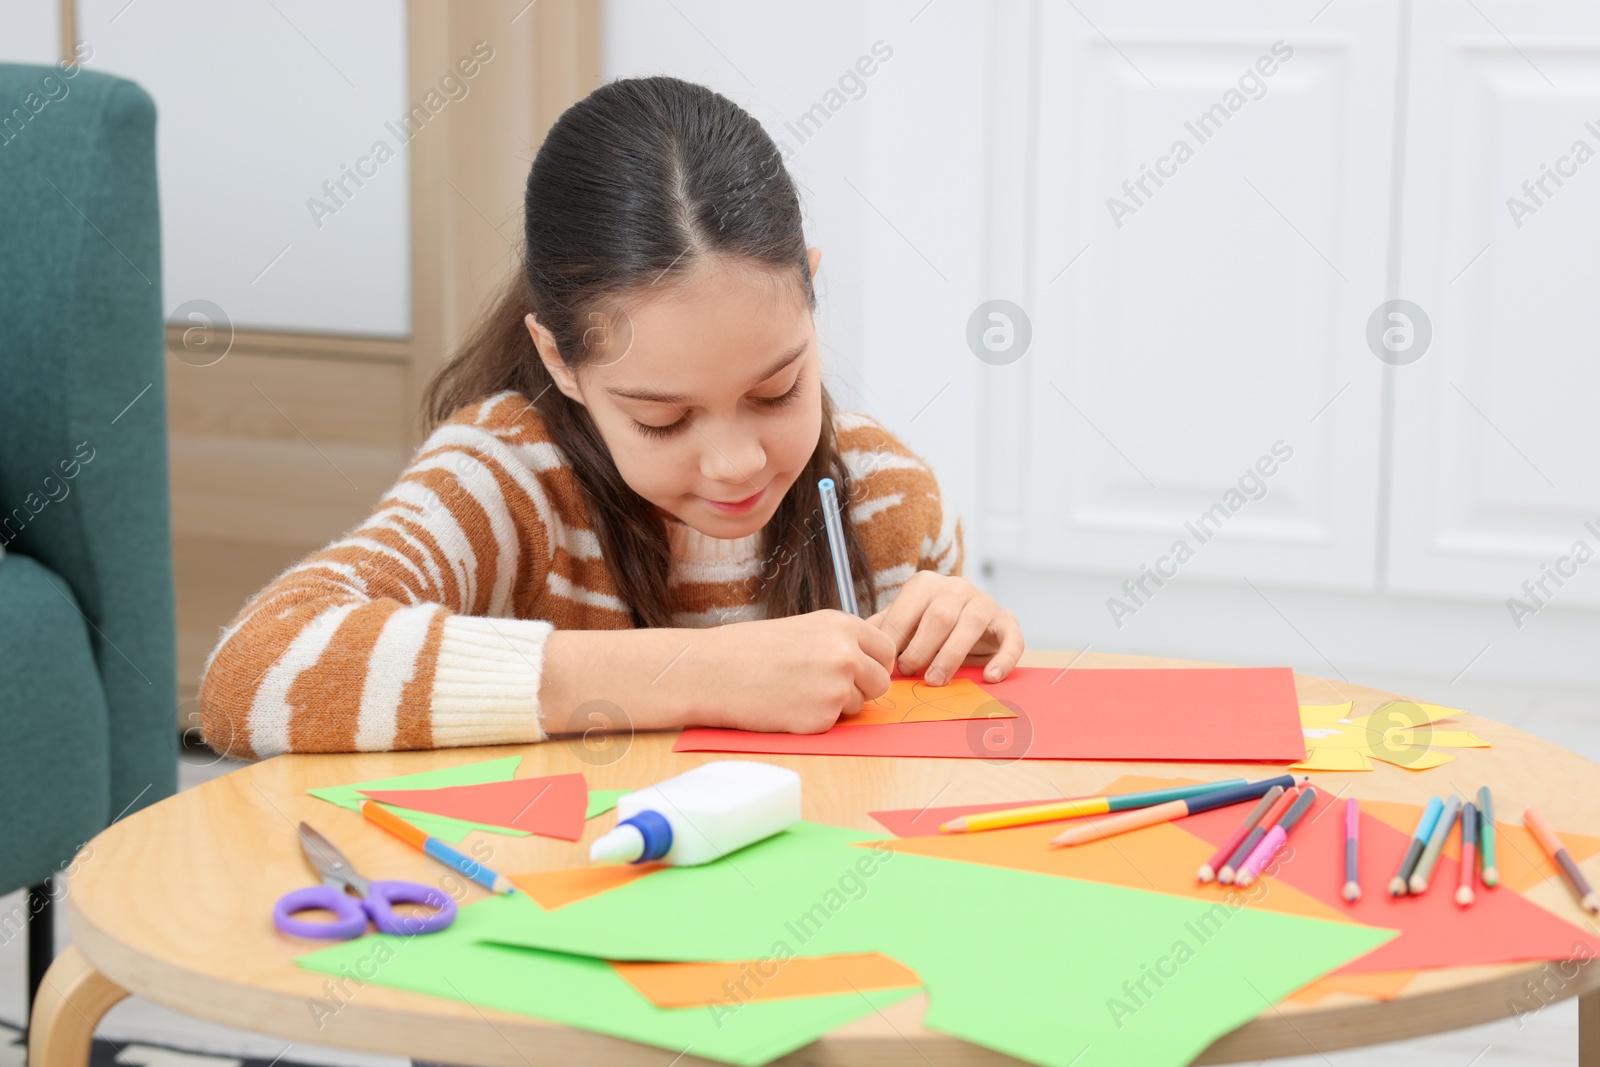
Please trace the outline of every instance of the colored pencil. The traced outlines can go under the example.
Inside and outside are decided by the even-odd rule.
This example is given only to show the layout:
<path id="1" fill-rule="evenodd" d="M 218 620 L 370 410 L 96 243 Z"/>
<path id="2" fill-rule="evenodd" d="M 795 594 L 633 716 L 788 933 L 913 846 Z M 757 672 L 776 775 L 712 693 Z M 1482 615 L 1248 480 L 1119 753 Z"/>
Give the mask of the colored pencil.
<path id="1" fill-rule="evenodd" d="M 1557 864 L 1571 887 L 1579 898 L 1580 906 L 1585 910 L 1600 914 L 1600 900 L 1562 842 L 1559 835 L 1535 809 L 1528 807 L 1524 813 L 1524 821 L 1544 849 Z"/>
<path id="2" fill-rule="evenodd" d="M 1315 789 L 1308 787 L 1302 791 L 1294 803 L 1265 836 L 1235 874 L 1235 883 L 1241 887 L 1248 887 L 1274 859 L 1286 840 L 1289 833 L 1315 801 Z"/>
<path id="3" fill-rule="evenodd" d="M 1499 883 L 1499 874 L 1496 862 L 1495 845 L 1495 828 L 1492 795 L 1488 786 L 1481 786 L 1478 795 L 1479 823 L 1479 860 L 1481 867 L 1481 881 L 1486 888 L 1495 888 Z"/>
<path id="4" fill-rule="evenodd" d="M 1474 804 L 1469 802 L 1462 805 L 1460 821 L 1461 825 L 1460 878 L 1455 900 L 1458 905 L 1465 907 L 1471 905 L 1476 900 L 1473 886 L 1476 863 L 1476 840 L 1478 832 L 1478 812 Z"/>
<path id="5" fill-rule="evenodd" d="M 960 817 L 940 825 L 940 832 L 973 832 L 1133 810 L 1202 794 L 1218 789 L 1247 784 L 1243 778 L 1134 793 L 1075 798 L 1053 802 L 985 812 Z"/>
<path id="6" fill-rule="evenodd" d="M 1360 899 L 1361 891 L 1359 882 L 1358 863 L 1360 811 L 1358 801 L 1353 796 L 1346 801 L 1345 839 L 1345 872 L 1346 880 L 1341 894 L 1345 900 L 1352 903 Z"/>
<path id="7" fill-rule="evenodd" d="M 393 813 L 370 799 L 362 802 L 361 813 L 365 818 L 433 858 L 495 893 L 510 893 L 515 889 L 511 882 Z"/>
<path id="8" fill-rule="evenodd" d="M 1290 789 L 1282 793 L 1256 826 L 1246 836 L 1218 872 L 1218 882 L 1225 885 L 1233 883 L 1236 872 L 1254 849 L 1288 809 L 1298 799 L 1298 790 Z"/>
<path id="9" fill-rule="evenodd" d="M 1443 806 L 1443 802 L 1437 797 L 1431 797 L 1428 802 L 1413 833 L 1411 841 L 1398 870 L 1388 886 L 1389 894 L 1395 897 L 1406 894 L 1409 877 L 1429 838 Z"/>
<path id="10" fill-rule="evenodd" d="M 1453 828 L 1462 805 L 1459 795 L 1452 794 L 1446 801 L 1434 828 L 1407 882 L 1411 894 L 1420 894 L 1426 891 L 1445 842 Z"/>
<path id="11" fill-rule="evenodd" d="M 1258 825 L 1284 791 L 1282 787 L 1277 786 L 1262 796 L 1256 805 L 1207 862 L 1200 867 L 1197 874 L 1197 882 L 1208 883 L 1214 880 L 1219 869 L 1254 827 Z"/>
<path id="12" fill-rule="evenodd" d="M 1255 800 L 1276 786 L 1288 787 L 1296 782 L 1293 776 L 1282 775 L 1275 778 L 1213 791 L 1196 796 L 1129 811 L 1076 825 L 1066 830 L 1049 843 L 1053 846 L 1069 846 L 1100 840 L 1113 835 L 1234 804 Z"/>

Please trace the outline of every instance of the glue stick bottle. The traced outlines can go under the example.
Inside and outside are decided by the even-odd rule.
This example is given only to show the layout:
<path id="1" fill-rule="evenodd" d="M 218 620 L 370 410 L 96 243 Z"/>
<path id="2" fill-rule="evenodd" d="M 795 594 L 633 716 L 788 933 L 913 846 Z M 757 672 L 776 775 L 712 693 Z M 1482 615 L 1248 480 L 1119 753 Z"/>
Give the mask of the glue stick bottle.
<path id="1" fill-rule="evenodd" d="M 740 760 L 717 760 L 619 798 L 617 805 L 618 825 L 591 844 L 590 861 L 605 863 L 635 863 L 656 862 L 678 866 L 701 865 L 786 829 L 801 818 L 801 778 L 795 771 L 763 762 Z"/>

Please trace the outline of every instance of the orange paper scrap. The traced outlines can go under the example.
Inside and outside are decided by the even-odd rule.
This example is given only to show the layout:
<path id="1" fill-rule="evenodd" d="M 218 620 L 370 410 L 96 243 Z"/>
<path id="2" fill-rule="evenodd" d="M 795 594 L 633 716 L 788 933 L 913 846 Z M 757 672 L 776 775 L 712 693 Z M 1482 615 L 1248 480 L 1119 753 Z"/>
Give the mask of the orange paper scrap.
<path id="1" fill-rule="evenodd" d="M 970 719 L 1016 717 L 1014 713 L 969 679 L 957 677 L 942 686 L 931 686 L 919 678 L 893 678 L 887 694 L 863 704 L 860 711 L 840 717 L 838 725 L 866 725 Z"/>
<path id="2" fill-rule="evenodd" d="M 703 1008 L 710 1002 L 775 1000 L 914 987 L 922 985 L 917 973 L 890 957 L 876 952 L 853 954 L 725 962 L 611 962 L 613 969 L 645 997 L 661 1008 Z"/>

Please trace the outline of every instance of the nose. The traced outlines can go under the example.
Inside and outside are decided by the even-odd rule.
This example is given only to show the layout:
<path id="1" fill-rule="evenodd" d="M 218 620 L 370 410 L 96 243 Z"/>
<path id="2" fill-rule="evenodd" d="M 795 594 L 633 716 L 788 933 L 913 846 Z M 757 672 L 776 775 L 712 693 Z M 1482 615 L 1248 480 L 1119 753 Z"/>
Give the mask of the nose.
<path id="1" fill-rule="evenodd" d="M 721 428 L 702 425 L 704 446 L 701 451 L 701 474 L 709 480 L 754 492 L 759 486 L 756 477 L 764 468 L 766 459 L 759 435 L 725 424 Z"/>

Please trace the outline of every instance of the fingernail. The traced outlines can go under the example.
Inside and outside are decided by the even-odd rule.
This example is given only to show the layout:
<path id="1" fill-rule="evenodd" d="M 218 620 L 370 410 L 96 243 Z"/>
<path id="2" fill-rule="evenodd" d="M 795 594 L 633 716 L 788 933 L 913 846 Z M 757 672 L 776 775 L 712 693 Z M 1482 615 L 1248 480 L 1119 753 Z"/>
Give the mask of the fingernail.
<path id="1" fill-rule="evenodd" d="M 945 680 L 942 673 L 935 669 L 930 669 L 925 675 L 925 681 L 930 684 L 936 686 L 943 685 Z"/>

